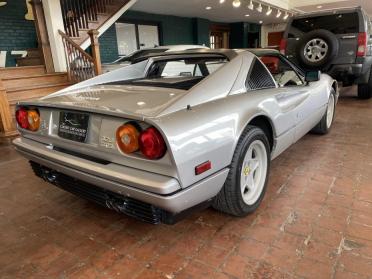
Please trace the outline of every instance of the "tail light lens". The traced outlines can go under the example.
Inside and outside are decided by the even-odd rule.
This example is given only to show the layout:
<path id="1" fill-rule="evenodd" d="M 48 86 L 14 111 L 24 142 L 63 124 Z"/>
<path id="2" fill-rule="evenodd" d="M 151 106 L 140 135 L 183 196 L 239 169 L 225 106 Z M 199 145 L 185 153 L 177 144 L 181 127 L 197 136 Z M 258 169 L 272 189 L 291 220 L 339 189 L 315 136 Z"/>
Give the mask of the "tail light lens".
<path id="1" fill-rule="evenodd" d="M 26 129 L 32 131 L 36 131 L 39 129 L 40 125 L 40 115 L 38 111 L 34 109 L 27 109 L 23 107 L 20 107 L 16 112 L 16 120 L 18 124 L 22 129 Z"/>
<path id="2" fill-rule="evenodd" d="M 367 33 L 365 32 L 363 32 L 358 34 L 358 42 L 357 57 L 362 57 L 366 56 L 367 46 Z"/>
<path id="3" fill-rule="evenodd" d="M 139 134 L 140 134 L 138 130 L 134 125 L 130 124 L 125 124 L 118 128 L 117 132 L 116 133 L 116 139 L 118 146 L 120 150 L 127 154 L 132 153 L 138 150 L 139 148 Z"/>
<path id="4" fill-rule="evenodd" d="M 40 125 L 40 116 L 38 111 L 34 110 L 30 110 L 27 112 L 28 124 L 28 129 L 32 131 L 37 131 L 39 129 Z"/>
<path id="5" fill-rule="evenodd" d="M 285 55 L 287 46 L 287 40 L 283 38 L 282 40 L 281 38 L 280 45 L 280 53 L 284 55 Z"/>
<path id="6" fill-rule="evenodd" d="M 19 108 L 16 112 L 16 120 L 19 126 L 24 129 L 28 129 L 29 127 L 28 117 L 28 113 L 26 109 L 24 108 Z"/>
<path id="7" fill-rule="evenodd" d="M 161 158 L 165 154 L 166 150 L 166 147 L 165 142 L 162 136 L 159 131 L 155 128 L 154 127 L 150 127 L 143 131 L 140 135 L 139 141 L 139 145 L 140 149 L 143 154 L 143 155 L 152 160 Z"/>

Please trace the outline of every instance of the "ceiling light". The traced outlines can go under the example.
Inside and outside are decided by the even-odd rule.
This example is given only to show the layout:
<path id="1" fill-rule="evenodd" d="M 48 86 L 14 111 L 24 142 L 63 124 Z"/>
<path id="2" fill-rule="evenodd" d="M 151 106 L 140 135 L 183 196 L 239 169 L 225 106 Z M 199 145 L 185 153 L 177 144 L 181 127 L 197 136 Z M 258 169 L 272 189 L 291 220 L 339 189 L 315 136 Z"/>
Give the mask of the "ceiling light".
<path id="1" fill-rule="evenodd" d="M 320 9 L 324 6 L 321 5 L 318 5 L 317 8 Z"/>
<path id="2" fill-rule="evenodd" d="M 260 2 L 257 8 L 257 11 L 261 13 L 263 9 L 262 6 L 262 5 Z"/>
<path id="3" fill-rule="evenodd" d="M 219 0 L 219 3 L 222 4 L 226 1 L 224 0 Z"/>
<path id="4" fill-rule="evenodd" d="M 232 4 L 234 6 L 232 7 L 238 8 L 242 5 L 241 4 L 240 0 L 234 0 Z"/>
<path id="5" fill-rule="evenodd" d="M 284 20 L 288 19 L 289 15 L 288 12 L 286 12 L 283 18 Z"/>
<path id="6" fill-rule="evenodd" d="M 267 17 L 268 16 L 272 13 L 272 9 L 269 5 L 266 13 Z"/>
<path id="7" fill-rule="evenodd" d="M 247 14 L 246 13 L 245 17 L 249 17 L 251 15 Z"/>
<path id="8" fill-rule="evenodd" d="M 254 5 L 252 0 L 251 0 L 248 6 L 247 5 L 248 9 L 253 10 L 254 9 Z"/>
<path id="9" fill-rule="evenodd" d="M 264 22 L 261 20 L 260 19 L 259 24 L 262 24 Z"/>
<path id="10" fill-rule="evenodd" d="M 213 9 L 211 8 L 213 7 L 208 6 L 204 9 L 209 10 Z"/>
<path id="11" fill-rule="evenodd" d="M 282 11 L 278 9 L 278 14 L 277 12 L 276 18 L 279 18 L 281 16 L 282 12 Z"/>

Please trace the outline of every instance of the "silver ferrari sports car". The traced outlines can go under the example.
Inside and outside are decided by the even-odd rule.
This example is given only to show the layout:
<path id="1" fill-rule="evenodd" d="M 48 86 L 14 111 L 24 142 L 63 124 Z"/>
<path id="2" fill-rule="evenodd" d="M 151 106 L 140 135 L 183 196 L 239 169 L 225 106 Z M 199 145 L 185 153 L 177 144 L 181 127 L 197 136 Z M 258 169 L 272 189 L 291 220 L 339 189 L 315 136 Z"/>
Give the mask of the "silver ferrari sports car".
<path id="1" fill-rule="evenodd" d="M 164 53 L 143 57 L 131 65 L 80 83 L 36 101 L 18 103 L 16 111 L 16 118 L 21 136 L 13 141 L 16 149 L 29 160 L 36 175 L 63 189 L 118 211 L 151 223 L 174 223 L 187 213 L 210 205 L 219 210 L 237 216 L 244 216 L 256 209 L 264 197 L 271 161 L 310 131 L 325 135 L 330 129 L 333 121 L 338 95 L 337 83 L 327 75 L 316 72 L 305 73 L 290 62 L 278 52 L 271 50 L 195 50 Z"/>

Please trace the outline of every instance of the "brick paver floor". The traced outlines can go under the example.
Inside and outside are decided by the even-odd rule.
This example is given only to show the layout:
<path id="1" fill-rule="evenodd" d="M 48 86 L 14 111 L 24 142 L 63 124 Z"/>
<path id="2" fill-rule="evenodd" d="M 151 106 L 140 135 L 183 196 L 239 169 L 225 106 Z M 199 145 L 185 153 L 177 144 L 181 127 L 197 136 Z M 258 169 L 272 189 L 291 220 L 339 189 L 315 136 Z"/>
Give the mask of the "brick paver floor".
<path id="1" fill-rule="evenodd" d="M 4 142 L 0 146 L 0 278 L 263 278 L 367 278 L 372 276 L 372 101 L 361 101 L 352 96 L 355 89 L 344 90 L 337 108 L 337 115 L 332 132 L 328 136 L 308 135 L 273 162 L 267 194 L 260 208 L 253 214 L 245 218 L 236 218 L 208 209 L 193 215 L 173 226 L 161 225 L 149 225 L 98 206 L 49 185 L 34 176 L 26 160 L 16 154 L 12 147 Z"/>

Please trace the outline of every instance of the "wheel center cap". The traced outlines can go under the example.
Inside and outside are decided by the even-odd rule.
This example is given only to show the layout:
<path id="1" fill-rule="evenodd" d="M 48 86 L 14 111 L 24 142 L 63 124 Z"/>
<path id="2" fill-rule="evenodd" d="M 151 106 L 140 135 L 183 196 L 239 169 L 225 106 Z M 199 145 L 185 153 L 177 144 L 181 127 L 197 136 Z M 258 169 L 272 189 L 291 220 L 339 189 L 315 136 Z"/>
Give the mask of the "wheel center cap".
<path id="1" fill-rule="evenodd" d="M 318 47 L 313 47 L 311 51 L 313 55 L 314 54 L 315 55 L 320 53 L 320 48 Z"/>
<path id="2" fill-rule="evenodd" d="M 249 166 L 246 166 L 243 171 L 244 175 L 247 176 L 250 174 L 251 170 Z"/>

